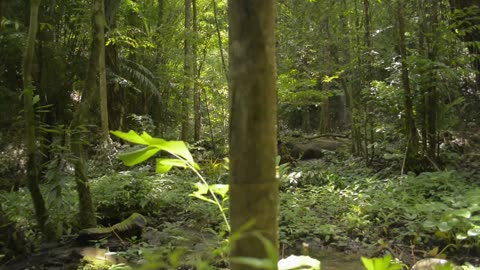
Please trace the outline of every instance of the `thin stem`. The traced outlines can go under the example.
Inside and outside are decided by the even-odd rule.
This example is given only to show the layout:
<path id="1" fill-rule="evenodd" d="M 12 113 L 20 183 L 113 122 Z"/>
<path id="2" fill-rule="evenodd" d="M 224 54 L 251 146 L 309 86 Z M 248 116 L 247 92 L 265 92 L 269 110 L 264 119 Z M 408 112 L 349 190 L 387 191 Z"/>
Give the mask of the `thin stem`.
<path id="1" fill-rule="evenodd" d="M 231 231 L 231 228 L 227 218 L 224 210 L 222 206 L 214 192 L 210 189 L 208 184 L 207 182 L 204 178 L 192 164 L 188 161 L 182 157 L 174 153 L 170 152 L 169 152 L 177 158 L 185 162 L 185 163 L 201 180 L 208 188 L 209 193 L 211 194 L 215 202 L 221 213 L 225 223 L 229 232 Z"/>

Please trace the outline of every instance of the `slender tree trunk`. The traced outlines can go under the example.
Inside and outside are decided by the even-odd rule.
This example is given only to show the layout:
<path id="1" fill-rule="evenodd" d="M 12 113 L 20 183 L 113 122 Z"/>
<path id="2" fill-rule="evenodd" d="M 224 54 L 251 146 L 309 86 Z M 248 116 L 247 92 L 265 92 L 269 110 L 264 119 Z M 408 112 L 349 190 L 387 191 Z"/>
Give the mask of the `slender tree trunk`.
<path id="1" fill-rule="evenodd" d="M 230 181 L 230 215 L 233 234 L 237 232 L 250 221 L 255 222 L 253 226 L 243 233 L 243 237 L 232 243 L 231 258 L 244 257 L 268 258 L 268 254 L 263 243 L 252 232 L 260 234 L 272 243 L 274 247 L 278 249 L 278 181 L 275 176 L 277 135 L 276 130 L 277 100 L 275 86 L 276 69 L 275 52 L 275 0 L 269 0 L 259 1 L 255 0 L 230 0 L 228 5 L 229 23 L 229 42 L 230 98 L 231 102 L 230 117 L 230 156 L 231 160 Z M 247 270 L 256 268 L 231 261 L 231 270 Z M 274 257 L 274 261 L 272 266 L 276 268 L 276 261 Z"/>
<path id="2" fill-rule="evenodd" d="M 374 75 L 372 70 L 373 62 L 371 51 L 372 50 L 371 27 L 371 17 L 370 0 L 363 0 L 364 24 L 364 44 L 366 48 L 365 56 L 366 56 L 365 62 L 366 66 L 365 73 L 365 79 L 367 84 L 365 87 L 369 88 Z M 364 131 L 365 162 L 367 166 L 370 165 L 370 159 L 373 159 L 374 147 L 374 142 L 373 129 L 374 123 L 373 114 L 370 102 L 369 94 L 363 97 L 364 101 L 365 118 Z"/>
<path id="3" fill-rule="evenodd" d="M 102 136 L 104 143 L 108 143 L 109 139 L 108 111 L 107 98 L 106 74 L 105 55 L 105 35 L 104 31 L 105 27 L 105 15 L 104 0 L 95 0 L 94 5 L 94 31 L 95 35 L 94 38 L 97 39 L 96 45 L 98 46 L 98 53 L 99 51 L 98 60 L 99 82 L 99 91 L 100 110 L 101 128 Z"/>
<path id="4" fill-rule="evenodd" d="M 184 0 L 185 8 L 185 22 L 184 24 L 186 33 L 184 41 L 184 83 L 182 97 L 182 109 L 181 132 L 181 140 L 185 141 L 189 141 L 189 135 L 190 131 L 189 122 L 190 101 L 192 81 L 193 76 L 192 69 L 192 61 L 191 42 L 190 38 L 191 24 L 191 20 L 192 0 Z"/>
<path id="5" fill-rule="evenodd" d="M 198 69 L 197 61 L 197 57 L 198 53 L 197 54 L 198 35 L 199 35 L 198 31 L 197 8 L 197 0 L 192 0 L 193 16 L 193 31 L 196 38 L 192 45 L 192 58 L 193 80 L 194 78 L 193 85 L 193 91 L 194 101 L 193 99 L 194 107 L 194 141 L 200 141 L 201 129 L 201 92 L 198 86 L 198 81 L 200 77 L 200 72 Z"/>
<path id="6" fill-rule="evenodd" d="M 72 151 L 76 158 L 74 162 L 75 172 L 75 179 L 77 187 L 77 191 L 79 196 L 79 208 L 80 224 L 81 228 L 90 228 L 96 226 L 96 220 L 95 209 L 91 195 L 88 177 L 86 167 L 86 154 L 84 148 L 85 143 L 89 141 L 86 135 L 88 132 L 85 127 L 90 113 L 90 109 L 95 103 L 96 91 L 99 87 L 97 80 L 97 74 L 100 74 L 100 58 L 102 54 L 101 50 L 104 49 L 105 44 L 100 37 L 99 31 L 103 32 L 104 24 L 99 25 L 97 19 L 100 6 L 95 2 L 92 18 L 92 37 L 91 52 L 89 62 L 89 68 L 87 72 L 86 87 L 82 95 L 82 99 L 77 108 L 72 124 L 74 131 L 72 135 Z"/>
<path id="7" fill-rule="evenodd" d="M 422 152 L 427 153 L 428 146 L 427 145 L 428 138 L 427 137 L 428 132 L 427 129 L 426 111 L 428 110 L 426 106 L 426 92 L 423 86 L 421 88 L 420 107 L 417 111 L 420 117 L 418 122 L 420 127 L 421 127 L 420 131 Z M 418 43 L 419 41 L 418 48 L 419 54 L 423 56 L 428 54 L 426 53 L 425 40 L 425 33 L 427 30 L 426 19 L 425 12 L 426 12 L 424 0 L 418 0 L 417 6 L 418 8 L 418 14 L 420 22 L 419 23 L 419 28 Z"/>
<path id="8" fill-rule="evenodd" d="M 212 0 L 214 15 L 215 23 L 215 27 L 218 41 L 219 51 L 220 53 L 223 70 L 227 80 L 228 82 L 228 73 L 226 65 L 225 56 L 224 58 L 223 44 L 220 31 L 220 27 L 218 19 L 218 10 L 216 2 L 216 0 Z"/>
<path id="9" fill-rule="evenodd" d="M 437 146 L 437 121 L 438 107 L 437 100 L 438 98 L 436 86 L 436 81 L 433 77 L 428 86 L 426 97 L 426 116 L 427 134 L 428 144 L 427 155 L 434 161 L 436 160 Z M 432 1 L 431 4 L 432 4 L 430 20 L 429 27 L 429 37 L 427 40 L 427 45 L 428 51 L 427 55 L 428 59 L 432 62 L 437 61 L 437 46 L 435 38 L 436 29 L 438 25 L 438 1 Z M 435 77 L 437 75 L 431 75 Z"/>
<path id="10" fill-rule="evenodd" d="M 34 58 L 36 36 L 38 28 L 38 16 L 40 0 L 31 0 L 30 13 L 30 22 L 28 36 L 23 63 L 24 105 L 24 113 L 26 128 L 26 142 L 27 164 L 27 186 L 31 194 L 37 222 L 40 229 L 47 241 L 53 241 L 55 238 L 55 233 L 52 226 L 47 223 L 49 215 L 39 185 L 39 168 L 40 164 L 37 163 L 37 154 L 38 156 L 34 106 L 34 91 L 32 69 Z"/>
<path id="11" fill-rule="evenodd" d="M 404 103 L 405 125 L 405 130 L 407 138 L 407 151 L 406 168 L 409 168 L 415 161 L 415 157 L 417 156 L 418 148 L 418 139 L 416 125 L 414 120 L 413 111 L 413 103 L 411 90 L 409 76 L 408 66 L 406 61 L 407 55 L 406 45 L 405 38 L 405 27 L 404 0 L 398 0 L 397 15 L 398 24 L 399 44 L 400 53 L 402 61 L 401 75 L 404 92 Z"/>
<path id="12" fill-rule="evenodd" d="M 125 92 L 120 86 L 117 80 L 111 80 L 107 85 L 107 98 L 108 112 L 109 128 L 112 130 L 122 130 L 122 127 L 126 103 L 124 98 Z M 112 32 L 116 30 L 117 26 L 117 12 L 120 5 L 120 0 L 104 0 L 105 16 L 105 20 L 108 26 L 106 36 L 108 36 L 108 32 Z M 105 58 L 106 68 L 115 74 L 119 74 L 119 62 L 117 46 L 116 44 L 110 44 L 105 47 Z"/>

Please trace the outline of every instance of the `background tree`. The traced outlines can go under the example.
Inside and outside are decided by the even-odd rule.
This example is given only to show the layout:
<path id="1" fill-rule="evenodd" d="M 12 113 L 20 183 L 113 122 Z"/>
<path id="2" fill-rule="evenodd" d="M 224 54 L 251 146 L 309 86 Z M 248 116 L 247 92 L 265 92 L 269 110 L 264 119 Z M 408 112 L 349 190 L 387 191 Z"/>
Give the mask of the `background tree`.
<path id="1" fill-rule="evenodd" d="M 47 241 L 51 241 L 55 239 L 55 233 L 51 224 L 47 223 L 49 215 L 45 203 L 45 201 L 39 187 L 39 180 L 40 172 L 38 160 L 38 154 L 36 129 L 35 112 L 35 103 L 39 102 L 39 97 L 34 95 L 33 74 L 32 76 L 35 50 L 35 44 L 38 27 L 38 17 L 40 0 L 32 0 L 30 3 L 30 20 L 27 43 L 25 49 L 23 65 L 23 83 L 24 89 L 23 93 L 26 142 L 27 162 L 27 185 L 31 195 L 38 225 L 39 226 Z"/>
<path id="2" fill-rule="evenodd" d="M 231 226 L 234 234 L 252 220 L 255 224 L 245 232 L 243 237 L 233 243 L 231 257 L 242 257 L 269 258 L 266 248 L 259 237 L 248 233 L 254 230 L 270 241 L 278 249 L 278 225 L 277 221 L 278 201 L 278 181 L 275 176 L 277 138 L 276 133 L 276 99 L 275 80 L 276 76 L 275 45 L 275 4 L 274 0 L 262 1 L 229 1 L 228 11 L 229 15 L 229 81 L 231 103 L 230 116 L 230 207 Z M 255 269 L 255 267 L 247 266 L 232 261 L 231 269 Z"/>

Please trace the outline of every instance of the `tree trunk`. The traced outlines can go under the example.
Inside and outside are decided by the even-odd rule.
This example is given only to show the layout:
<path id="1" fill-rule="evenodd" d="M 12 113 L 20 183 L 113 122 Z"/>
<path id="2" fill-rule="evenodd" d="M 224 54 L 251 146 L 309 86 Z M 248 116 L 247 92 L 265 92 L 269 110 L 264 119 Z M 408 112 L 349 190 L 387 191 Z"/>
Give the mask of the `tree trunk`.
<path id="1" fill-rule="evenodd" d="M 192 79 L 193 75 L 192 70 L 191 41 L 189 36 L 191 28 L 191 12 L 192 0 L 185 0 L 185 25 L 184 23 L 186 33 L 184 41 L 184 83 L 182 97 L 182 109 L 181 132 L 181 140 L 185 141 L 189 141 L 189 131 L 190 133 L 189 120 L 190 102 Z"/>
<path id="2" fill-rule="evenodd" d="M 24 102 L 24 113 L 26 128 L 25 132 L 26 136 L 27 170 L 27 186 L 31 194 L 37 222 L 40 229 L 47 241 L 53 241 L 55 238 L 55 232 L 52 226 L 47 223 L 49 215 L 39 185 L 39 168 L 40 164 L 37 163 L 37 158 L 38 152 L 35 122 L 34 101 L 34 91 L 32 70 L 35 50 L 35 44 L 38 27 L 38 13 L 40 4 L 40 0 L 31 0 L 30 13 L 30 20 L 28 37 L 25 52 L 23 66 Z"/>
<path id="3" fill-rule="evenodd" d="M 125 90 L 121 88 L 117 80 L 111 80 L 107 85 L 107 98 L 108 112 L 109 128 L 112 130 L 122 130 L 124 114 L 126 104 L 124 96 L 125 96 Z M 120 0 L 104 0 L 105 18 L 108 28 L 107 26 L 108 33 L 104 36 L 107 36 L 117 29 L 117 12 L 120 5 Z M 105 47 L 105 58 L 106 68 L 115 74 L 119 74 L 119 61 L 117 45 L 112 43 Z"/>
<path id="4" fill-rule="evenodd" d="M 470 43 L 467 47 L 472 58 L 472 66 L 476 73 L 475 78 L 476 82 L 475 86 L 477 94 L 480 93 L 480 60 L 479 56 L 480 52 L 480 48 L 478 47 L 478 43 L 480 40 L 480 29 L 477 27 L 480 22 L 480 0 L 449 0 L 450 4 L 452 8 L 466 11 L 466 9 L 470 9 L 470 12 L 466 12 L 460 16 L 454 18 L 455 21 L 460 22 L 464 21 L 469 23 L 463 23 L 459 24 L 459 28 L 465 31 L 458 31 L 465 33 L 459 36 L 462 41 Z"/>
<path id="5" fill-rule="evenodd" d="M 404 103 L 405 125 L 405 131 L 407 139 L 407 150 L 405 167 L 408 168 L 415 163 L 415 158 L 417 154 L 418 150 L 418 143 L 417 132 L 413 114 L 413 104 L 409 76 L 408 66 L 406 62 L 407 54 L 405 38 L 404 4 L 404 0 L 398 0 L 397 15 L 398 24 L 399 44 L 400 53 L 402 61 L 401 74 L 402 83 L 404 91 Z"/>
<path id="6" fill-rule="evenodd" d="M 74 131 L 72 135 L 72 151 L 76 158 L 74 163 L 75 171 L 75 179 L 77 187 L 77 191 L 79 196 L 79 208 L 80 224 L 81 228 L 90 228 L 96 226 L 96 220 L 95 209 L 91 195 L 86 167 L 86 156 L 84 146 L 89 139 L 85 136 L 87 132 L 85 126 L 90 113 L 90 109 L 94 103 L 99 83 L 97 83 L 97 74 L 100 74 L 100 65 L 102 54 L 102 47 L 104 47 L 103 33 L 101 37 L 98 31 L 104 32 L 104 23 L 98 24 L 98 18 L 102 8 L 98 2 L 95 2 L 93 13 L 92 40 L 90 57 L 89 62 L 89 68 L 87 73 L 86 86 L 82 95 L 82 99 L 77 108 L 72 124 Z M 105 57 L 103 52 L 103 58 Z"/>
<path id="7" fill-rule="evenodd" d="M 99 51 L 98 60 L 99 82 L 99 94 L 100 108 L 101 130 L 102 135 L 103 143 L 108 143 L 109 139 L 108 114 L 107 97 L 106 76 L 105 53 L 105 35 L 104 31 L 105 27 L 105 17 L 104 0 L 95 0 L 94 5 L 94 35 L 95 33 L 94 39 L 97 39 L 96 46 L 98 46 L 98 53 Z"/>
<path id="8" fill-rule="evenodd" d="M 428 142 L 427 155 L 431 160 L 435 161 L 437 157 L 436 155 L 437 151 L 437 129 L 438 99 L 436 83 L 436 74 L 432 72 L 431 78 L 429 81 L 426 96 L 426 110 L 425 112 L 426 116 L 427 136 Z M 437 56 L 438 50 L 435 38 L 436 30 L 438 23 L 438 1 L 431 1 L 432 4 L 430 16 L 429 28 L 428 30 L 429 36 L 427 39 L 427 48 L 429 48 L 427 55 L 428 59 L 432 62 L 437 61 Z"/>
<path id="9" fill-rule="evenodd" d="M 198 81 L 200 76 L 200 72 L 197 66 L 197 53 L 198 33 L 197 8 L 197 0 L 192 0 L 193 16 L 193 32 L 196 38 L 192 45 L 192 60 L 193 80 L 194 78 L 193 85 L 193 91 L 194 101 L 193 99 L 194 107 L 194 141 L 200 141 L 201 129 L 201 94 L 200 90 L 198 86 Z"/>
<path id="10" fill-rule="evenodd" d="M 272 243 L 274 247 L 278 249 L 278 181 L 275 176 L 277 138 L 276 133 L 276 104 L 277 100 L 275 86 L 276 73 L 275 48 L 275 0 L 260 1 L 252 0 L 246 0 L 240 1 L 230 0 L 228 4 L 229 24 L 230 28 L 229 35 L 229 79 L 231 107 L 230 112 L 230 156 L 231 160 L 230 181 L 230 212 L 233 235 L 249 222 L 254 221 L 254 225 L 245 231 L 242 238 L 232 243 L 231 258 L 242 257 L 268 258 L 268 254 L 264 245 L 252 232 L 260 234 Z M 231 270 L 248 270 L 257 268 L 232 261 Z M 273 263 L 276 267 L 276 258 L 270 258 L 275 260 Z"/>

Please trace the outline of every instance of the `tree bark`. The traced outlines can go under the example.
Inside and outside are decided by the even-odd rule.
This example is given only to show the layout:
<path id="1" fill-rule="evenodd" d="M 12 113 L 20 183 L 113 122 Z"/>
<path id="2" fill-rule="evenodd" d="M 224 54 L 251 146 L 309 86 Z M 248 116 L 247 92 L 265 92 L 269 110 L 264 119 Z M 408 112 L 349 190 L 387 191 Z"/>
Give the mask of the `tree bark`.
<path id="1" fill-rule="evenodd" d="M 184 41 L 184 83 L 182 97 L 182 109 L 181 132 L 181 139 L 188 142 L 190 130 L 189 121 L 190 101 L 192 80 L 193 75 L 192 71 L 191 50 L 191 42 L 190 38 L 191 24 L 191 12 L 192 0 L 185 0 L 185 25 L 184 23 L 186 33 Z"/>
<path id="2" fill-rule="evenodd" d="M 398 24 L 399 44 L 400 54 L 402 62 L 401 72 L 401 76 L 404 93 L 404 103 L 405 125 L 405 130 L 407 141 L 406 168 L 409 168 L 411 164 L 415 164 L 415 157 L 417 153 L 418 149 L 418 139 L 416 125 L 414 120 L 413 111 L 413 103 L 411 90 L 409 76 L 408 66 L 406 62 L 407 54 L 405 38 L 404 4 L 404 0 L 398 0 L 397 15 Z"/>
<path id="3" fill-rule="evenodd" d="M 118 80 L 112 80 L 107 83 L 107 94 L 108 116 L 109 126 L 110 130 L 122 130 L 123 126 L 123 122 L 126 103 L 124 98 L 125 94 L 125 90 L 120 87 Z M 110 36 L 108 35 L 117 29 L 117 12 L 120 5 L 120 0 L 104 0 L 105 18 L 107 26 L 105 36 Z M 106 68 L 115 74 L 119 74 L 119 62 L 118 49 L 116 44 L 111 43 L 107 46 L 105 46 L 105 60 Z"/>
<path id="4" fill-rule="evenodd" d="M 109 139 L 108 114 L 107 95 L 106 76 L 105 51 L 105 35 L 104 31 L 105 27 L 105 15 L 104 0 L 95 0 L 94 5 L 94 38 L 97 39 L 96 46 L 98 46 L 98 53 L 99 51 L 98 60 L 99 82 L 98 92 L 99 94 L 100 109 L 101 129 L 103 143 L 108 143 Z"/>
<path id="5" fill-rule="evenodd" d="M 232 243 L 231 258 L 244 257 L 269 258 L 264 244 L 251 232 L 257 232 L 270 241 L 274 247 L 278 249 L 278 181 L 275 176 L 277 135 L 276 130 L 277 100 L 275 86 L 276 72 L 275 49 L 275 0 L 269 0 L 260 1 L 254 0 L 246 0 L 240 1 L 230 0 L 228 4 L 229 24 L 229 79 L 231 108 L 230 109 L 230 156 L 231 160 L 230 181 L 230 212 L 233 235 L 250 221 L 254 221 L 254 225 L 245 231 L 242 238 Z M 231 270 L 247 270 L 256 268 L 231 261 Z"/>
<path id="6" fill-rule="evenodd" d="M 55 232 L 52 226 L 47 223 L 49 216 L 39 185 L 39 165 L 37 161 L 38 152 L 35 122 L 34 101 L 34 91 L 32 70 L 35 50 L 35 44 L 38 27 L 38 16 L 40 0 L 31 0 L 30 13 L 30 19 L 28 36 L 23 63 L 24 109 L 26 142 L 27 164 L 27 186 L 31 194 L 37 222 L 40 229 L 47 241 L 53 241 L 55 238 Z"/>
<path id="7" fill-rule="evenodd" d="M 192 0 L 193 16 L 193 32 L 195 36 L 195 39 L 192 45 L 192 60 L 193 80 L 194 78 L 193 85 L 193 93 L 194 101 L 193 99 L 194 109 L 194 141 L 200 141 L 201 131 L 201 94 L 200 90 L 198 86 L 198 81 L 200 76 L 200 72 L 198 69 L 197 61 L 197 57 L 198 53 L 197 52 L 198 34 L 197 7 L 197 0 Z"/>

